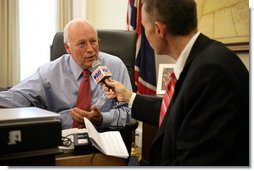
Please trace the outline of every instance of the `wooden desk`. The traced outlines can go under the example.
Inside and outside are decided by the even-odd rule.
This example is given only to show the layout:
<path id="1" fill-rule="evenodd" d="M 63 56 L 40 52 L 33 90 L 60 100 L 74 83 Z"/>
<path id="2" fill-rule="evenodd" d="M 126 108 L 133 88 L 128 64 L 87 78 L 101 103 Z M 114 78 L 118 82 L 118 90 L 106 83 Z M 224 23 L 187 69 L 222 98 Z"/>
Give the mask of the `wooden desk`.
<path id="1" fill-rule="evenodd" d="M 126 159 L 109 156 L 107 156 L 101 153 L 92 153 L 94 154 L 80 155 L 62 154 L 56 156 L 55 162 L 56 166 L 127 166 L 127 164 L 128 160 Z"/>

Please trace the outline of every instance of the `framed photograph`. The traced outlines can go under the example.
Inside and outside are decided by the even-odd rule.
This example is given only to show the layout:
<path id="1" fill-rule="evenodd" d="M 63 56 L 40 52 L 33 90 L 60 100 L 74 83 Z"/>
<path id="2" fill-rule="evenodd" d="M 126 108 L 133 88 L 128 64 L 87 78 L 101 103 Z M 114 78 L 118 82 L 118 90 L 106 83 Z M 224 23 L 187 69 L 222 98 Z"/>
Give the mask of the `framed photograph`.
<path id="1" fill-rule="evenodd" d="M 166 89 L 166 86 L 169 80 L 170 73 L 173 72 L 173 67 L 174 69 L 175 64 L 159 64 L 158 77 L 157 84 L 157 88 L 156 93 L 159 94 L 164 94 Z"/>

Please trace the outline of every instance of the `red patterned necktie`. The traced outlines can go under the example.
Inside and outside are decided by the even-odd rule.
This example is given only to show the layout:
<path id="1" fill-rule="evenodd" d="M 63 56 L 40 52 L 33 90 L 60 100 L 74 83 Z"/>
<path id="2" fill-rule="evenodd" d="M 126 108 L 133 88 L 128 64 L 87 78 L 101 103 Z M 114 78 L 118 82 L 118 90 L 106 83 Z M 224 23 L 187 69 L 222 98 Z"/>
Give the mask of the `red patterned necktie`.
<path id="1" fill-rule="evenodd" d="M 175 89 L 176 79 L 174 72 L 172 72 L 170 76 L 170 79 L 166 87 L 166 91 L 164 95 L 160 111 L 159 126 L 160 127 L 165 115 L 171 100 Z"/>
<path id="2" fill-rule="evenodd" d="M 83 79 L 79 87 L 79 89 L 77 99 L 76 107 L 77 107 L 86 111 L 90 111 L 91 99 L 91 90 L 89 78 L 90 74 L 89 70 L 84 70 L 82 74 L 83 74 Z M 84 128 L 84 124 L 82 124 L 78 122 L 73 121 L 72 127 L 75 128 Z"/>

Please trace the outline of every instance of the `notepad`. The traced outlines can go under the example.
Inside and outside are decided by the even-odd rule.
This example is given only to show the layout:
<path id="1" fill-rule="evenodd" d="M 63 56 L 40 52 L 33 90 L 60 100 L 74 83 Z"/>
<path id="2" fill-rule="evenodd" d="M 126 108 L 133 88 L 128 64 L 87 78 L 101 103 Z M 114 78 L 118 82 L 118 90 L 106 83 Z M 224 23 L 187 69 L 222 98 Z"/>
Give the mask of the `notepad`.
<path id="1" fill-rule="evenodd" d="M 128 152 L 123 140 L 119 131 L 109 131 L 101 133 L 97 132 L 92 123 L 86 118 L 84 118 L 84 120 L 89 137 L 91 142 L 93 146 L 106 155 L 118 157 L 123 158 L 128 158 L 129 156 Z"/>

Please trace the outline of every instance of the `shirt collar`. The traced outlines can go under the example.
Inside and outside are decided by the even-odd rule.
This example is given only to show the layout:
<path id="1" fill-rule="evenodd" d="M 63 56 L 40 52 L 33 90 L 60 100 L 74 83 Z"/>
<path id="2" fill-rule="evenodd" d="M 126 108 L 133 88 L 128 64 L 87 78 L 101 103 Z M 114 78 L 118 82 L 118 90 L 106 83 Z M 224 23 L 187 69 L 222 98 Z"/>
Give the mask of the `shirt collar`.
<path id="1" fill-rule="evenodd" d="M 71 70 L 73 73 L 76 80 L 78 80 L 80 77 L 83 71 L 83 68 L 82 68 L 76 63 L 71 55 L 69 55 L 70 57 L 70 66 Z M 102 66 L 104 64 L 103 60 L 102 62 L 100 58 L 100 54 L 99 52 L 98 59 L 100 62 Z"/>
<path id="2" fill-rule="evenodd" d="M 182 71 L 184 67 L 191 50 L 196 40 L 200 33 L 201 32 L 197 32 L 191 39 L 185 47 L 183 51 L 181 53 L 178 59 L 175 64 L 174 71 L 177 81 L 178 80 Z"/>
<path id="3" fill-rule="evenodd" d="M 80 76 L 83 71 L 83 70 L 74 60 L 70 54 L 70 66 L 71 70 L 73 73 L 76 80 L 78 80 Z"/>

